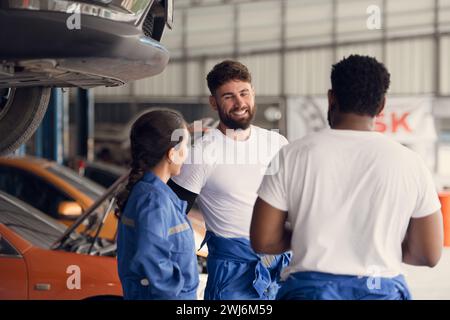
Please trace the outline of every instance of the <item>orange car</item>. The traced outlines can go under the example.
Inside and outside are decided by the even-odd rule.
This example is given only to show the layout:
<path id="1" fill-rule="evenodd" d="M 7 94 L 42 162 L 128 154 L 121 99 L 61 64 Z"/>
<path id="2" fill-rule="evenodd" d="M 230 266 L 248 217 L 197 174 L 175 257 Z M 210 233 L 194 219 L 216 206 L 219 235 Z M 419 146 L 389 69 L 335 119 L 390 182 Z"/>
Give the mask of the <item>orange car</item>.
<path id="1" fill-rule="evenodd" d="M 0 190 L 20 199 L 61 222 L 69 226 L 104 193 L 106 189 L 90 180 L 80 176 L 72 170 L 54 162 L 39 158 L 28 156 L 23 157 L 0 157 Z M 203 218 L 199 212 L 191 211 L 188 216 L 193 227 L 197 249 L 201 243 L 206 233 Z M 98 237 L 102 238 L 115 239 L 117 228 L 117 219 L 111 210 L 107 214 L 105 222 Z M 205 245 L 201 250 L 197 252 L 197 256 L 203 258 L 207 256 L 207 249 Z M 78 226 L 77 231 L 83 231 L 86 225 L 86 224 Z M 201 265 L 205 263 L 202 258 Z"/>
<path id="2" fill-rule="evenodd" d="M 15 299 L 118 299 L 122 297 L 122 290 L 117 271 L 117 263 L 114 257 L 116 247 L 114 243 L 105 239 L 96 239 L 95 245 L 92 245 L 91 255 L 87 255 L 87 248 L 91 248 L 90 238 L 78 233 L 72 233 L 68 239 L 58 250 L 52 249 L 53 244 L 62 237 L 66 228 L 55 220 L 10 195 L 0 192 L 0 300 Z"/>
<path id="3" fill-rule="evenodd" d="M 87 179 L 84 179 L 71 170 L 54 162 L 43 159 L 32 157 L 9 157 L 7 158 L 0 158 L 0 190 L 14 196 L 56 219 L 68 226 L 72 224 L 77 217 L 105 192 L 104 188 L 95 184 Z M 100 236 L 110 239 L 114 239 L 117 226 L 117 220 L 113 214 L 108 214 L 104 227 Z M 83 229 L 82 225 L 79 230 Z"/>

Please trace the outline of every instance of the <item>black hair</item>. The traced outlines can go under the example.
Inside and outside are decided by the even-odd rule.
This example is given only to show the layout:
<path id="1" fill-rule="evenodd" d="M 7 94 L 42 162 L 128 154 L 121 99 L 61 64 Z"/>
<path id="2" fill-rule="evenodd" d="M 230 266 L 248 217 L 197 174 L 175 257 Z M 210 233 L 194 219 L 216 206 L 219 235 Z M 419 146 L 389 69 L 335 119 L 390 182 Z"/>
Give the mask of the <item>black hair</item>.
<path id="1" fill-rule="evenodd" d="M 345 113 L 354 113 L 360 115 L 368 115 L 372 117 L 376 116 L 379 112 L 379 108 L 390 84 L 390 74 L 384 65 L 371 56 L 351 55 L 332 66 L 331 78 L 332 90 L 339 106 L 339 111 Z"/>
<path id="2" fill-rule="evenodd" d="M 148 171 L 158 164 L 170 149 L 174 147 L 184 139 L 182 135 L 178 141 L 172 141 L 172 135 L 175 130 L 185 128 L 186 124 L 183 118 L 178 112 L 171 110 L 153 110 L 144 114 L 137 119 L 132 126 L 130 134 L 131 170 L 129 176 L 127 186 L 117 195 L 117 205 L 119 210 L 116 210 L 116 215 L 120 218 L 120 213 L 124 210 L 129 194 L 134 186 L 144 175 Z"/>
<path id="3" fill-rule="evenodd" d="M 246 82 L 251 83 L 252 79 L 251 75 L 247 67 L 241 63 L 237 61 L 229 60 L 225 60 L 220 63 L 216 64 L 211 71 L 207 74 L 207 84 L 212 96 L 214 95 L 217 89 L 224 84 L 231 80 L 238 80 Z"/>

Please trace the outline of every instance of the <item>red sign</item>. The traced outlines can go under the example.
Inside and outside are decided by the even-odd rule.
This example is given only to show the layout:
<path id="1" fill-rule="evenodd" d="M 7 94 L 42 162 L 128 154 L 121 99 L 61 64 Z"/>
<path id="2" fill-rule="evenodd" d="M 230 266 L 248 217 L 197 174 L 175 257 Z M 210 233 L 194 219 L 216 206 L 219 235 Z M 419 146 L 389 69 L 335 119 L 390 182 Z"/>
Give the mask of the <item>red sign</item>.
<path id="1" fill-rule="evenodd" d="M 410 113 L 408 112 L 401 113 L 393 112 L 389 113 L 387 117 L 385 115 L 383 111 L 376 119 L 375 124 L 375 130 L 379 132 L 386 133 L 384 132 L 396 133 L 402 130 L 408 133 L 413 132 L 408 122 Z"/>

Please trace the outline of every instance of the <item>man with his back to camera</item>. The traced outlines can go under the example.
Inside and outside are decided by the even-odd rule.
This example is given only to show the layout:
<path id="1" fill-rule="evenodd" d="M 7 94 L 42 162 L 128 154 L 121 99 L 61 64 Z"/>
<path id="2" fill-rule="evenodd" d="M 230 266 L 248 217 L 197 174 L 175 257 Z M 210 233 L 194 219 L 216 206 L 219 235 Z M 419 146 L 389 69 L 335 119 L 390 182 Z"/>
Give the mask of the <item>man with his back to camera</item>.
<path id="1" fill-rule="evenodd" d="M 440 259 L 443 243 L 442 217 L 440 211 L 440 204 L 432 176 L 419 155 L 380 133 L 374 131 L 375 118 L 384 108 L 391 77 L 384 65 L 368 56 L 351 55 L 333 66 L 331 74 L 332 87 L 328 94 L 328 121 L 331 128 L 308 135 L 282 148 L 279 154 L 279 169 L 275 175 L 266 175 L 258 191 L 251 226 L 251 243 L 257 253 L 276 254 L 292 249 L 293 256 L 291 262 L 282 275 L 283 281 L 276 299 L 412 299 L 402 272 L 402 262 L 413 265 L 434 267 Z M 286 222 L 290 223 L 292 229 L 286 227 Z"/>

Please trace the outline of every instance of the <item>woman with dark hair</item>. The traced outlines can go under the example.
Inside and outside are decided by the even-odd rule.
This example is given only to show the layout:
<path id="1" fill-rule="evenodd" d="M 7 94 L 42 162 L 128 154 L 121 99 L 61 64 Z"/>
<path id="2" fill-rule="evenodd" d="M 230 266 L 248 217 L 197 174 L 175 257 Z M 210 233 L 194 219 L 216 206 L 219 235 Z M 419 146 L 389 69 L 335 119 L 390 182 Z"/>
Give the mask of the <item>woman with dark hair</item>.
<path id="1" fill-rule="evenodd" d="M 196 299 L 196 291 L 199 283 L 193 231 L 185 213 L 187 203 L 179 199 L 176 195 L 166 184 L 170 177 L 179 174 L 181 166 L 186 159 L 188 150 L 187 146 L 189 134 L 182 116 L 171 110 L 155 110 L 144 114 L 133 124 L 130 136 L 132 160 L 128 183 L 125 188 L 118 196 L 118 214 L 120 221 L 118 229 L 118 268 L 125 299 Z"/>

